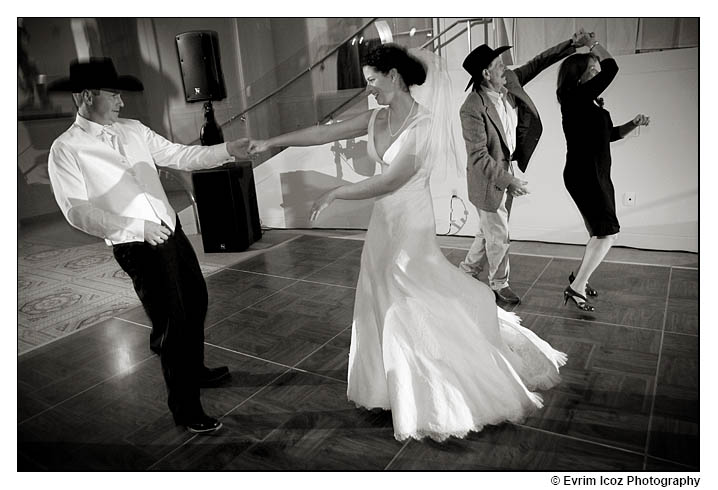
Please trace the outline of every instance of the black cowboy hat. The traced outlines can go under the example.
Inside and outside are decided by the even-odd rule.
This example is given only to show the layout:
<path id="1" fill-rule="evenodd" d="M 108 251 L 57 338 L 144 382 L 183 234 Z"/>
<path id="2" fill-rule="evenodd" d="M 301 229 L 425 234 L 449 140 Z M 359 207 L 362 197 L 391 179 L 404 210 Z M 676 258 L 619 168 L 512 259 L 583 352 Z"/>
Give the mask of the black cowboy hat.
<path id="1" fill-rule="evenodd" d="M 48 91 L 80 93 L 84 89 L 110 89 L 132 91 L 142 91 L 144 87 L 140 80 L 132 76 L 118 76 L 112 60 L 105 57 L 92 57 L 87 60 L 73 60 L 70 65 L 70 77 L 57 80 L 49 84 Z"/>
<path id="2" fill-rule="evenodd" d="M 482 79 L 482 71 L 488 67 L 492 61 L 502 53 L 513 46 L 502 46 L 494 50 L 489 47 L 485 44 L 482 45 L 472 50 L 463 62 L 462 66 L 472 77 L 466 87 L 465 91 L 474 83 L 479 83 Z"/>

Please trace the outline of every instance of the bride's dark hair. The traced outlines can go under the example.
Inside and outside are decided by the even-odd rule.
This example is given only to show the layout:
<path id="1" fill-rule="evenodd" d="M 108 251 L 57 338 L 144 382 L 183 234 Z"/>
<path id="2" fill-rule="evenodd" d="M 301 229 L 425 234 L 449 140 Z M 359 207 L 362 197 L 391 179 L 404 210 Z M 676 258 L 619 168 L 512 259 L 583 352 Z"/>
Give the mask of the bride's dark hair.
<path id="1" fill-rule="evenodd" d="M 395 43 L 389 43 L 378 46 L 367 54 L 362 62 L 362 66 L 369 66 L 386 75 L 394 67 L 402 78 L 406 86 L 419 85 L 423 84 L 426 79 L 426 68 L 421 61 L 409 54 L 405 48 Z"/>

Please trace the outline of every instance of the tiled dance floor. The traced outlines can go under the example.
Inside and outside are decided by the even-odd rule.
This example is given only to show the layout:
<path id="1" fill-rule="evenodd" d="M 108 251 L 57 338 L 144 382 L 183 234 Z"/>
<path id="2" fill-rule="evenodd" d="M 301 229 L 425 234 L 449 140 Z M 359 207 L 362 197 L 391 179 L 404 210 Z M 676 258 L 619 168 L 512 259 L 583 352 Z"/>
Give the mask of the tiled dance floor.
<path id="1" fill-rule="evenodd" d="M 602 264 L 590 283 L 600 291 L 596 312 L 589 314 L 563 305 L 561 292 L 578 260 L 545 255 L 512 254 L 512 284 L 524 300 L 515 310 L 529 328 L 569 355 L 560 386 L 543 394 L 546 406 L 523 424 L 502 424 L 460 440 L 396 442 L 393 437 L 390 412 L 359 410 L 346 400 L 346 373 L 352 313 L 362 240 L 305 235 L 283 243 L 207 277 L 210 305 L 206 325 L 207 365 L 228 365 L 233 375 L 227 385 L 202 391 L 206 412 L 221 417 L 224 427 L 210 436 L 195 436 L 174 425 L 167 409 L 159 359 L 148 350 L 149 320 L 138 306 L 18 357 L 18 470 L 406 470 L 687 471 L 699 469 L 698 306 L 698 268 L 610 261 Z M 464 251 L 445 247 L 447 258 L 457 264 Z"/>

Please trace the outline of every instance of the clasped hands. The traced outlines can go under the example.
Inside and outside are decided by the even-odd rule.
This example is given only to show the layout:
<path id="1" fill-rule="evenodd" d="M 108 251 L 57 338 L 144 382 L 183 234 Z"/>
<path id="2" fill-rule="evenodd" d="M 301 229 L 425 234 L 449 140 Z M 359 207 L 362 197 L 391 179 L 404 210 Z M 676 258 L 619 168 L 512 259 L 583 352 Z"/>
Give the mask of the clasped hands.
<path id="1" fill-rule="evenodd" d="M 241 138 L 227 143 L 227 148 L 229 153 L 237 158 L 254 158 L 257 154 L 268 150 L 270 147 L 267 140 L 257 140 L 249 138 Z"/>
<path id="2" fill-rule="evenodd" d="M 267 140 L 257 140 L 249 138 L 240 138 L 227 144 L 228 153 L 237 158 L 253 158 L 258 154 L 262 152 L 267 151 L 270 147 Z"/>
<path id="3" fill-rule="evenodd" d="M 269 149 L 268 140 L 256 140 L 248 138 L 240 138 L 227 143 L 227 149 L 230 154 L 236 158 L 254 158 L 257 154 L 265 151 Z"/>
<path id="4" fill-rule="evenodd" d="M 573 34 L 572 39 L 573 45 L 576 47 L 591 46 L 595 40 L 595 32 L 586 32 L 582 26 L 577 32 Z"/>

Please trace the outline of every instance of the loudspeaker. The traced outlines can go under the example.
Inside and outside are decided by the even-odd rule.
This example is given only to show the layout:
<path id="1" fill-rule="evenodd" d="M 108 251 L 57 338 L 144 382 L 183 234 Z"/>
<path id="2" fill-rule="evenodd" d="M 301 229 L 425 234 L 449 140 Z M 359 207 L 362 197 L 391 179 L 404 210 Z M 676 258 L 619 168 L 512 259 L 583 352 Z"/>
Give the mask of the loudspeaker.
<path id="1" fill-rule="evenodd" d="M 176 41 L 186 101 L 190 102 L 210 100 L 220 100 L 226 97 L 226 93 L 220 60 L 218 36 L 215 31 L 190 31 L 176 35 Z"/>
<path id="2" fill-rule="evenodd" d="M 262 234 L 251 162 L 237 162 L 224 167 L 193 172 L 192 177 L 199 217 L 204 251 L 208 253 L 219 252 L 240 252 L 245 250 L 254 242 L 260 239 Z"/>

